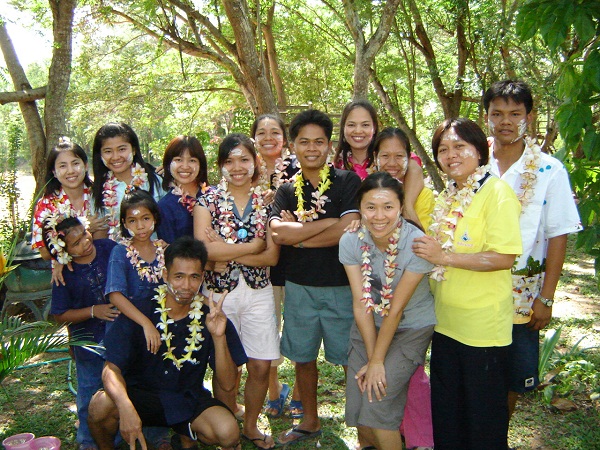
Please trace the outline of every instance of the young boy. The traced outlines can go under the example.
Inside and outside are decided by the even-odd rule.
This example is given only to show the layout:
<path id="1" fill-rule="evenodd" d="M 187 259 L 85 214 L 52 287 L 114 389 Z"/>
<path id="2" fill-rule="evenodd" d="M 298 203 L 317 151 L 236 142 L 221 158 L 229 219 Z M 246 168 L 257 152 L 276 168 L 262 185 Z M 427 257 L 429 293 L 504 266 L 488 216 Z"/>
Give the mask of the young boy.
<path id="1" fill-rule="evenodd" d="M 111 322 L 119 315 L 119 311 L 112 307 L 104 295 L 108 261 L 115 242 L 107 239 L 93 240 L 92 235 L 77 218 L 71 217 L 63 220 L 52 228 L 52 221 L 47 221 L 44 230 L 46 245 L 55 256 L 62 251 L 56 240 L 64 242 L 64 248 L 72 260 L 72 271 L 66 269 L 63 273 L 65 285 L 53 286 L 51 312 L 59 323 L 69 323 L 68 329 L 71 336 L 81 337 L 99 343 L 104 339 L 106 323 Z M 104 360 L 100 355 L 81 347 L 73 347 L 73 354 L 75 358 L 78 384 L 76 401 L 79 421 L 77 440 L 80 450 L 97 449 L 88 427 L 88 407 L 91 397 L 102 385 L 101 377 Z"/>
<path id="2" fill-rule="evenodd" d="M 279 443 L 284 444 L 319 436 L 321 432 L 317 409 L 317 388 L 318 374 L 316 361 L 322 340 L 325 348 L 325 357 L 329 362 L 346 366 L 350 327 L 353 321 L 352 297 L 347 277 L 338 257 L 338 244 L 345 227 L 359 217 L 355 198 L 361 179 L 353 172 L 336 169 L 326 164 L 331 148 L 332 122 L 326 114 L 316 110 L 307 110 L 297 115 L 290 124 L 291 147 L 295 152 L 301 167 L 293 182 L 283 184 L 277 192 L 270 219 L 274 240 L 286 254 L 284 327 L 281 342 L 281 353 L 295 362 L 304 411 L 302 423 L 279 436 Z"/>
<path id="3" fill-rule="evenodd" d="M 539 331 L 548 325 L 551 319 L 554 296 L 564 260 L 568 234 L 580 231 L 582 227 L 572 194 L 566 169 L 558 160 L 542 152 L 533 139 L 526 137 L 526 130 L 532 119 L 533 100 L 529 86 L 524 82 L 508 80 L 494 83 L 486 92 L 483 99 L 490 136 L 490 161 L 493 173 L 509 183 L 517 195 L 522 206 L 520 219 L 523 253 L 516 261 L 513 267 L 513 287 L 514 311 L 513 342 L 510 349 L 509 400 L 509 416 L 513 413 L 519 394 L 532 390 L 538 385 Z"/>

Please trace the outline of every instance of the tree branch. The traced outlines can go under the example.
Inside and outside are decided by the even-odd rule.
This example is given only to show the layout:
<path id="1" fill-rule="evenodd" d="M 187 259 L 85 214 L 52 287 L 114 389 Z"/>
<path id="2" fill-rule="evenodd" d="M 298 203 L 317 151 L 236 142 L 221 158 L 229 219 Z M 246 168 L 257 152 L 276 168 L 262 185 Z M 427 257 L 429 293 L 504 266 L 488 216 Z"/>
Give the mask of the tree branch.
<path id="1" fill-rule="evenodd" d="M 0 105 L 17 102 L 29 102 L 45 98 L 47 89 L 44 85 L 43 87 L 27 90 L 8 92 L 0 92 Z"/>

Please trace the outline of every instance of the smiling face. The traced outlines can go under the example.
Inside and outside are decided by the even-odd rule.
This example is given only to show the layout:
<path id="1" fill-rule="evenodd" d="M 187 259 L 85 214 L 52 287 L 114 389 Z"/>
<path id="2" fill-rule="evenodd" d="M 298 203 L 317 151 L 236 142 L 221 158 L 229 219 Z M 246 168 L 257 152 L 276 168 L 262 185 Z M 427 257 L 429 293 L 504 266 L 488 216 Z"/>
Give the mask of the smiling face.
<path id="1" fill-rule="evenodd" d="M 116 175 L 118 175 L 129 171 L 133 161 L 134 150 L 131 144 L 122 136 L 114 136 L 116 137 L 107 138 L 102 142 L 101 151 L 102 160 L 106 167 Z"/>
<path id="2" fill-rule="evenodd" d="M 379 150 L 376 159 L 377 166 L 379 171 L 385 171 L 395 178 L 403 182 L 408 168 L 408 156 L 406 148 L 403 142 L 395 136 L 381 141 L 379 145 Z"/>
<path id="3" fill-rule="evenodd" d="M 173 158 L 168 169 L 176 183 L 180 186 L 188 186 L 186 185 L 196 184 L 198 175 L 200 171 L 200 162 L 198 158 L 191 156 L 188 150 L 186 149 L 180 155 Z"/>
<path id="4" fill-rule="evenodd" d="M 360 107 L 356 107 L 349 113 L 345 123 L 343 132 L 345 140 L 347 141 L 353 151 L 367 150 L 373 138 L 375 126 L 369 112 L 364 108 Z"/>
<path id="5" fill-rule="evenodd" d="M 79 259 L 83 259 L 94 255 L 96 250 L 93 244 L 93 238 L 90 232 L 85 229 L 83 225 L 78 225 L 68 230 L 64 239 L 67 251 L 76 263 Z"/>
<path id="6" fill-rule="evenodd" d="M 238 145 L 231 150 L 221 169 L 222 174 L 229 183 L 237 187 L 250 186 L 255 169 L 255 159 L 249 150 L 244 145 Z"/>
<path id="7" fill-rule="evenodd" d="M 285 144 L 283 131 L 276 120 L 269 118 L 265 118 L 258 123 L 254 138 L 257 150 L 263 158 L 270 159 L 275 159 L 281 157 L 282 149 Z"/>
<path id="8" fill-rule="evenodd" d="M 461 187 L 467 179 L 479 166 L 480 155 L 475 146 L 467 142 L 460 137 L 453 128 L 450 128 L 442 134 L 439 146 L 437 152 L 437 160 L 443 172 L 457 183 Z"/>
<path id="9" fill-rule="evenodd" d="M 135 205 L 127 209 L 125 218 L 124 219 L 125 226 L 134 240 L 143 241 L 150 239 L 153 232 L 154 231 L 155 221 L 153 214 L 147 207 L 139 205 Z"/>
<path id="10" fill-rule="evenodd" d="M 80 187 L 84 182 L 87 166 L 82 159 L 70 151 L 63 151 L 58 154 L 55 162 L 53 171 L 54 175 L 64 188 L 73 189 Z"/>
<path id="11" fill-rule="evenodd" d="M 293 148 L 303 171 L 318 171 L 326 164 L 328 155 L 331 150 L 331 143 L 326 134 L 324 129 L 320 126 L 315 124 L 307 124 L 300 129 L 296 138 L 293 143 Z"/>
<path id="12" fill-rule="evenodd" d="M 502 145 L 509 145 L 521 140 L 526 133 L 527 127 L 532 119 L 532 113 L 527 114 L 525 105 L 522 103 L 517 103 L 512 99 L 506 99 L 499 97 L 491 100 L 485 119 L 491 135 Z"/>
<path id="13" fill-rule="evenodd" d="M 173 299 L 180 305 L 186 305 L 191 303 L 199 290 L 203 280 L 203 273 L 201 261 L 197 259 L 191 259 L 176 257 L 166 272 L 165 279 L 168 289 L 169 297 Z"/>
<path id="14" fill-rule="evenodd" d="M 390 189 L 384 188 L 377 188 L 369 191 L 364 194 L 361 200 L 360 207 L 362 222 L 375 240 L 381 242 L 386 241 L 394 233 L 400 217 L 402 206 L 397 194 Z"/>

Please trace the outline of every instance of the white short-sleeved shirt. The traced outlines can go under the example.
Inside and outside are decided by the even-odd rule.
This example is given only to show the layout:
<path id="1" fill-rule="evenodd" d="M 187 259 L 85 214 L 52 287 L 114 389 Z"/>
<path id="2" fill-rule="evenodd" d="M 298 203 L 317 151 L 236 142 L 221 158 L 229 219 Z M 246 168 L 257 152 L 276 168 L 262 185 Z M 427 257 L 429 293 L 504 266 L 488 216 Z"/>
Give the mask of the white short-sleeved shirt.
<path id="1" fill-rule="evenodd" d="M 520 219 L 523 253 L 516 260 L 513 270 L 514 323 L 527 323 L 530 319 L 532 303 L 542 288 L 548 243 L 549 238 L 580 231 L 582 226 L 572 193 L 567 171 L 562 163 L 550 155 L 540 152 L 540 163 L 535 184 L 533 198 L 523 209 Z M 522 175 L 524 171 L 524 153 L 500 178 L 510 185 L 517 195 L 521 193 Z M 500 177 L 499 169 L 495 158 L 490 158 L 492 173 Z M 539 146 L 526 138 L 526 145 L 530 147 L 535 146 L 539 151 Z"/>

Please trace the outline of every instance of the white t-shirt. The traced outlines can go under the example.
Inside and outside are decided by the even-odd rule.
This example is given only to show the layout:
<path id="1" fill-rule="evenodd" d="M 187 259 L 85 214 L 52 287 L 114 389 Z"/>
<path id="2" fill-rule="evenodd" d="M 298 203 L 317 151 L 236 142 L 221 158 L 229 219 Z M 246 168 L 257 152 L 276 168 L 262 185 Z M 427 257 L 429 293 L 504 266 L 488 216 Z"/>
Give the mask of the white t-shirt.
<path id="1" fill-rule="evenodd" d="M 519 160 L 512 165 L 500 178 L 509 184 L 518 196 L 522 193 L 524 180 L 522 176 L 525 172 L 524 162 L 526 153 L 539 152 L 540 160 L 532 198 L 522 209 L 520 220 L 523 254 L 518 257 L 512 270 L 513 278 L 514 323 L 528 323 L 531 315 L 531 307 L 542 286 L 545 269 L 545 262 L 549 238 L 581 231 L 582 226 L 570 186 L 568 174 L 564 166 L 559 160 L 540 151 L 539 146 L 529 139 L 525 139 L 526 147 Z M 501 175 L 494 157 L 490 157 L 491 171 L 496 177 Z"/>

